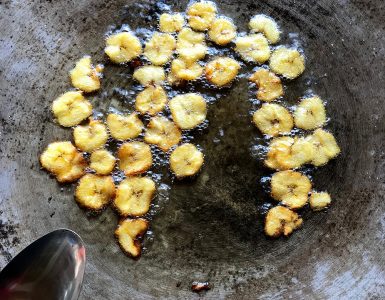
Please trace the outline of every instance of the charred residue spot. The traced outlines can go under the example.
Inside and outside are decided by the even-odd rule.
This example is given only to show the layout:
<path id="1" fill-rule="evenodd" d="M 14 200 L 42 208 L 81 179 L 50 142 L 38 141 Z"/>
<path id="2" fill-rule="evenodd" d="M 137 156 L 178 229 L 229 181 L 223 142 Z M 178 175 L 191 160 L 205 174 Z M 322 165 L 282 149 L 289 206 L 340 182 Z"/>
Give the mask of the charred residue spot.
<path id="1" fill-rule="evenodd" d="M 18 225 L 11 222 L 4 221 L 0 219 L 0 251 L 1 255 L 5 257 L 8 262 L 12 259 L 12 255 L 9 251 L 10 248 L 13 248 L 19 245 L 20 241 L 18 237 L 17 238 L 17 233 Z M 1 210 L 0 212 L 0 216 L 1 216 L 3 212 Z"/>
<path id="2" fill-rule="evenodd" d="M 194 283 L 193 281 L 191 288 L 193 292 L 197 292 L 198 293 L 203 291 L 207 291 L 211 289 L 209 282 L 199 282 L 195 281 Z"/>

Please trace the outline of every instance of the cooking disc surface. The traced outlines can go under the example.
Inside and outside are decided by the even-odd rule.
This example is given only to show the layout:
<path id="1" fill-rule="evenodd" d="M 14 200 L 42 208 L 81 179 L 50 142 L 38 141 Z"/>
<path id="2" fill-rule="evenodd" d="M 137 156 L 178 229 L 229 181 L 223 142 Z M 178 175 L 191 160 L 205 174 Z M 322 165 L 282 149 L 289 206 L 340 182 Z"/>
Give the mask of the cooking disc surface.
<path id="1" fill-rule="evenodd" d="M 104 34 L 124 22 L 134 28 L 147 28 L 156 21 L 156 14 L 168 8 L 163 4 L 147 1 L 136 4 L 131 1 L 111 1 L 95 3 L 83 0 L 75 3 L 64 1 L 24 3 L 15 1 L 2 3 L 0 54 L 1 135 L 0 178 L 0 267 L 4 265 L 32 240 L 55 228 L 67 227 L 78 232 L 85 242 L 88 259 L 81 299 L 115 299 L 197 298 L 189 289 L 193 280 L 210 281 L 214 288 L 204 295 L 209 299 L 292 298 L 346 298 L 379 297 L 385 293 L 384 258 L 383 254 L 385 227 L 384 202 L 384 98 L 383 70 L 385 5 L 380 1 L 326 1 L 223 1 L 218 4 L 219 12 L 233 18 L 240 31 L 246 31 L 249 18 L 256 13 L 265 13 L 277 19 L 284 31 L 286 44 L 299 43 L 305 51 L 307 68 L 303 76 L 287 86 L 285 100 L 292 104 L 310 89 L 327 101 L 327 113 L 331 119 L 327 128 L 334 132 L 342 150 L 342 155 L 326 166 L 314 172 L 314 187 L 319 190 L 328 190 L 334 200 L 328 212 L 312 213 L 304 209 L 304 227 L 287 239 L 269 240 L 263 234 L 263 214 L 271 201 L 260 181 L 270 173 L 256 157 L 257 145 L 263 144 L 260 135 L 250 122 L 250 113 L 254 108 L 246 77 L 241 78 L 229 89 L 222 91 L 205 91 L 213 102 L 209 105 L 208 126 L 195 134 L 193 142 L 201 146 L 206 156 L 203 170 L 195 180 L 172 183 L 166 171 L 159 182 L 159 192 L 150 231 L 144 242 L 145 249 L 141 260 L 135 261 L 124 256 L 114 240 L 113 233 L 118 220 L 111 208 L 97 216 L 90 216 L 78 207 L 73 199 L 74 185 L 60 185 L 39 167 L 38 156 L 50 141 L 71 139 L 71 131 L 56 126 L 50 112 L 50 105 L 53 99 L 70 88 L 68 73 L 77 59 L 86 54 L 103 61 Z M 131 91 L 130 69 L 107 65 L 103 94 L 89 98 L 103 111 L 112 105 L 129 110 L 134 95 L 123 91 Z M 185 11 L 187 2 L 166 2 L 174 11 Z M 246 75 L 252 70 L 245 66 L 243 70 Z"/>

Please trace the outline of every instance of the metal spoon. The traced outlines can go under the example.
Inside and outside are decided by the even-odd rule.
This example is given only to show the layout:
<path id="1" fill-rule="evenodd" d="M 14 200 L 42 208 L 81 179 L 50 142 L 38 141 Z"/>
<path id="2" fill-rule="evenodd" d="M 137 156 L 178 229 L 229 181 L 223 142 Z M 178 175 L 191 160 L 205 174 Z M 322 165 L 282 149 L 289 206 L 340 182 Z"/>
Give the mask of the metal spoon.
<path id="1" fill-rule="evenodd" d="M 79 235 L 72 231 L 67 229 L 59 229 L 47 234 L 35 241 L 17 255 L 0 273 L 0 299 L 4 300 L 9 299 L 63 299 L 67 300 L 77 299 L 79 295 L 81 288 L 85 266 L 85 248 L 82 240 Z"/>

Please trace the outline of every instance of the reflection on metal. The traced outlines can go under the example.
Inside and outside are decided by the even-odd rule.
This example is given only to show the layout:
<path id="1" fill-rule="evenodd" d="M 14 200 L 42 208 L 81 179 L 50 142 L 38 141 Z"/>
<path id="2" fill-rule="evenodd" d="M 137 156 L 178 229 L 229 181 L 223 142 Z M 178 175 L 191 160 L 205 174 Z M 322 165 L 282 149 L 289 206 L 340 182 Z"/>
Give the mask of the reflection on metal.
<path id="1" fill-rule="evenodd" d="M 16 256 L 0 273 L 0 299 L 57 299 L 70 300 L 77 299 L 80 292 L 85 266 L 85 249 L 81 239 L 75 232 L 65 229 L 59 229 L 48 234 L 42 237 L 31 244 Z"/>

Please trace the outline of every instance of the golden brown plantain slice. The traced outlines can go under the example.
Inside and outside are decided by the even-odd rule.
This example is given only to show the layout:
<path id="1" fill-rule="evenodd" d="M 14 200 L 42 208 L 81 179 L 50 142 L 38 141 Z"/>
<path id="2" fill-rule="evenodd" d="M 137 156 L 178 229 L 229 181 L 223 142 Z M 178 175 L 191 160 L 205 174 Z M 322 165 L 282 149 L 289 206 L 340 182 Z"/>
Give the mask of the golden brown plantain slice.
<path id="1" fill-rule="evenodd" d="M 214 20 L 208 33 L 209 36 L 212 41 L 219 45 L 225 45 L 231 42 L 236 36 L 236 27 L 233 22 L 229 19 L 224 17 L 219 17 Z"/>
<path id="2" fill-rule="evenodd" d="M 174 13 L 170 14 L 166 13 L 164 13 L 160 16 L 159 23 L 159 27 L 160 31 L 164 32 L 169 33 L 179 32 L 183 27 L 185 23 L 184 16 L 180 13 Z"/>
<path id="3" fill-rule="evenodd" d="M 264 103 L 262 107 L 253 114 L 253 121 L 260 131 L 264 134 L 272 136 L 276 136 L 280 134 L 285 134 L 290 133 L 293 127 L 293 120 L 292 116 L 288 110 L 282 106 L 277 104 L 271 103 Z"/>
<path id="4" fill-rule="evenodd" d="M 213 2 L 209 1 L 199 1 L 201 2 L 196 2 L 191 5 L 187 8 L 187 14 L 188 18 L 189 26 L 195 30 L 202 31 L 209 29 L 216 16 L 217 10 L 216 6 Z"/>
<path id="5" fill-rule="evenodd" d="M 148 113 L 150 115 L 155 115 L 160 112 L 165 108 L 167 101 L 167 95 L 163 87 L 154 85 L 147 87 L 137 95 L 135 102 L 135 106 L 138 111 L 142 114 Z"/>
<path id="6" fill-rule="evenodd" d="M 270 60 L 270 69 L 275 73 L 283 76 L 289 79 L 293 79 L 299 76 L 304 72 L 305 68 L 304 56 L 297 50 L 284 47 L 278 47 L 272 54 Z"/>
<path id="7" fill-rule="evenodd" d="M 312 144 L 310 137 L 295 137 L 287 155 L 277 155 L 276 158 L 279 164 L 283 170 L 291 169 L 295 169 L 300 167 L 305 164 L 310 163 L 314 157 L 314 147 Z"/>
<path id="8" fill-rule="evenodd" d="M 312 210 L 317 211 L 322 210 L 328 207 L 331 203 L 331 199 L 330 195 L 326 192 L 312 192 L 312 193 L 309 200 L 310 208 L 311 206 Z"/>
<path id="9" fill-rule="evenodd" d="M 119 161 L 119 167 L 127 176 L 131 175 L 140 174 L 146 171 L 151 167 L 152 163 L 152 156 L 150 146 L 142 142 L 133 141 L 135 142 L 127 142 L 122 145 L 119 149 L 117 154 Z"/>
<path id="10" fill-rule="evenodd" d="M 72 85 L 76 88 L 88 93 L 93 92 L 100 89 L 100 73 L 103 69 L 102 65 L 98 65 L 95 69 L 91 62 L 91 56 L 85 56 L 78 61 L 75 66 L 70 72 L 70 77 Z"/>
<path id="11" fill-rule="evenodd" d="M 139 68 L 135 70 L 133 74 L 133 78 L 140 82 L 143 86 L 158 85 L 162 84 L 165 81 L 166 77 L 164 70 L 162 67 L 158 66 L 147 65 Z"/>
<path id="12" fill-rule="evenodd" d="M 52 111 L 57 120 L 59 124 L 65 127 L 71 127 L 77 125 L 84 120 L 89 117 L 92 113 L 92 105 L 88 100 L 84 98 L 81 91 L 71 91 L 65 93 L 53 101 L 52 107 Z"/>
<path id="13" fill-rule="evenodd" d="M 256 62 L 260 64 L 265 63 L 270 57 L 270 48 L 267 40 L 264 35 L 260 34 L 252 34 L 250 35 L 237 37 L 235 41 L 236 46 L 235 49 L 244 60 L 250 62 Z"/>
<path id="14" fill-rule="evenodd" d="M 234 80 L 237 75 L 240 68 L 240 64 L 235 60 L 231 58 L 225 57 L 219 57 L 207 63 L 205 70 L 205 74 L 208 81 L 213 84 L 217 86 L 224 86 L 228 84 Z"/>
<path id="15" fill-rule="evenodd" d="M 94 170 L 97 174 L 102 175 L 107 175 L 111 173 L 114 168 L 116 160 L 115 158 L 108 150 L 104 149 L 93 151 L 90 157 L 90 168 Z"/>
<path id="16" fill-rule="evenodd" d="M 107 141 L 108 137 L 107 127 L 101 122 L 102 121 L 90 119 L 89 124 L 83 126 L 79 125 L 75 127 L 73 133 L 74 137 L 74 141 L 77 147 L 81 150 L 87 152 L 91 152 L 95 150 L 104 146 Z"/>
<path id="17" fill-rule="evenodd" d="M 205 99 L 199 94 L 195 93 L 186 93 L 188 94 L 179 95 L 170 100 L 169 105 L 170 110 L 174 121 L 181 129 L 190 129 L 194 128 L 203 122 L 206 118 L 207 111 Z"/>
<path id="18" fill-rule="evenodd" d="M 170 167 L 174 174 L 179 178 L 195 175 L 199 171 L 202 166 L 204 161 L 204 157 L 202 152 L 197 149 L 195 145 L 188 143 L 179 146 L 171 153 L 170 158 Z"/>
<path id="19" fill-rule="evenodd" d="M 79 205 L 85 208 L 95 211 L 99 211 L 105 208 L 110 202 L 115 195 L 115 185 L 112 176 L 105 176 L 90 174 L 85 174 L 79 181 L 75 194 L 75 198 Z"/>
<path id="20" fill-rule="evenodd" d="M 307 130 L 317 129 L 315 128 L 322 127 L 326 122 L 326 112 L 324 104 L 322 100 L 317 96 L 307 98 L 303 99 L 297 107 L 294 113 L 294 119 L 296 127 Z"/>
<path id="21" fill-rule="evenodd" d="M 298 214 L 285 207 L 281 206 L 277 206 L 270 209 L 267 214 L 265 222 L 265 232 L 267 236 L 274 237 L 278 237 L 282 235 L 286 236 L 290 235 L 293 231 L 301 226 L 303 221 Z"/>
<path id="22" fill-rule="evenodd" d="M 137 57 L 142 53 L 142 47 L 140 42 L 138 38 L 131 32 L 121 32 L 109 36 L 106 41 L 105 52 L 113 62 L 118 63 L 123 63 L 128 62 Z"/>
<path id="23" fill-rule="evenodd" d="M 336 157 L 341 151 L 333 135 L 329 132 L 325 130 L 321 129 L 316 129 L 311 136 L 311 142 L 314 147 L 314 154 L 312 164 L 316 166 L 321 166 L 325 164 L 330 160 Z"/>
<path id="24" fill-rule="evenodd" d="M 207 47 L 205 41 L 205 35 L 202 33 L 195 32 L 189 28 L 183 28 L 178 35 L 177 42 L 177 46 L 176 50 L 182 60 L 194 62 L 200 59 L 204 58 L 207 52 Z"/>
<path id="25" fill-rule="evenodd" d="M 168 151 L 171 147 L 179 143 L 182 137 L 181 130 L 171 121 L 165 117 L 161 116 L 156 116 L 152 118 L 148 124 L 144 139 L 148 143 L 157 145 L 160 149 L 164 151 Z"/>
<path id="26" fill-rule="evenodd" d="M 257 99 L 263 101 L 269 102 L 274 100 L 282 96 L 284 92 L 283 90 L 283 86 L 281 82 L 280 78 L 273 73 L 268 70 L 263 68 L 260 68 L 248 79 L 253 82 L 257 85 L 258 89 L 257 94 Z"/>
<path id="27" fill-rule="evenodd" d="M 141 252 L 141 244 L 138 239 L 144 235 L 148 228 L 149 224 L 147 220 L 140 218 L 136 219 L 126 219 L 121 221 L 115 231 L 115 237 L 116 237 L 120 247 L 124 253 L 131 257 L 136 258 L 140 256 Z"/>
<path id="28" fill-rule="evenodd" d="M 280 163 L 286 158 L 289 157 L 291 152 L 291 148 L 294 143 L 294 139 L 291 137 L 277 137 L 272 140 L 269 146 L 267 156 L 265 162 L 264 162 L 266 166 L 272 169 L 279 170 L 286 170 L 287 168 Z"/>
<path id="29" fill-rule="evenodd" d="M 72 182 L 83 176 L 85 172 L 86 162 L 81 153 L 73 146 L 71 142 L 67 141 L 61 141 L 49 144 L 40 157 L 40 162 L 43 168 L 44 168 L 55 176 L 59 182 Z"/>
<path id="30" fill-rule="evenodd" d="M 134 112 L 128 115 L 121 115 L 112 113 L 107 116 L 107 125 L 110 131 L 112 137 L 119 140 L 125 140 L 135 138 L 142 132 L 144 126 L 142 122 L 139 118 L 137 113 Z"/>
<path id="31" fill-rule="evenodd" d="M 198 62 L 194 61 L 190 61 L 178 58 L 173 60 L 171 66 L 171 74 L 177 78 L 177 79 L 188 80 L 194 80 L 198 78 L 202 75 L 203 71 L 203 68 Z"/>
<path id="32" fill-rule="evenodd" d="M 311 182 L 308 177 L 298 172 L 289 170 L 287 171 L 281 171 L 273 174 L 271 181 L 271 194 L 274 199 L 278 201 L 292 209 L 298 209 L 302 207 L 307 203 L 308 199 L 308 194 L 310 193 L 312 186 Z"/>
<path id="33" fill-rule="evenodd" d="M 119 185 L 117 189 L 116 197 L 114 201 L 114 206 L 121 216 L 127 217 L 128 216 L 141 216 L 145 214 L 149 211 L 150 205 L 156 191 L 155 184 L 153 180 L 147 177 L 128 177 L 122 181 Z"/>
<path id="34" fill-rule="evenodd" d="M 272 140 L 267 154 L 267 158 L 265 161 L 265 165 L 273 169 L 280 170 L 296 169 L 307 163 L 311 162 L 314 156 L 314 148 L 309 137 L 297 137 L 293 138 L 289 137 L 280 137 Z"/>
<path id="35" fill-rule="evenodd" d="M 147 58 L 153 65 L 157 65 L 159 66 L 163 65 L 169 61 L 176 47 L 176 43 L 175 39 L 171 34 L 155 32 L 149 41 L 145 44 L 144 54 Z"/>
<path id="36" fill-rule="evenodd" d="M 263 33 L 270 43 L 273 44 L 277 43 L 279 41 L 281 32 L 279 28 L 277 23 L 270 17 L 262 14 L 258 14 L 260 15 L 256 15 L 250 20 L 249 25 L 251 32 L 262 33 Z"/>

